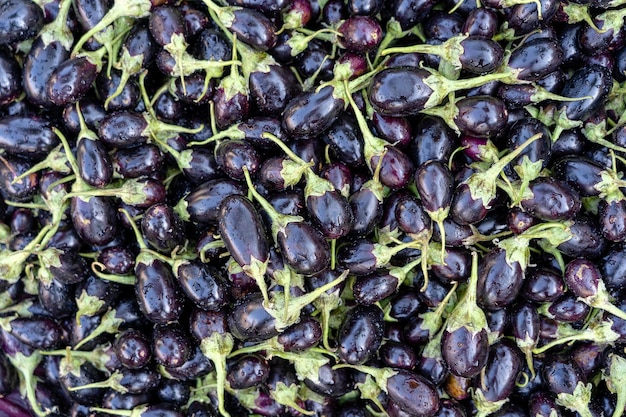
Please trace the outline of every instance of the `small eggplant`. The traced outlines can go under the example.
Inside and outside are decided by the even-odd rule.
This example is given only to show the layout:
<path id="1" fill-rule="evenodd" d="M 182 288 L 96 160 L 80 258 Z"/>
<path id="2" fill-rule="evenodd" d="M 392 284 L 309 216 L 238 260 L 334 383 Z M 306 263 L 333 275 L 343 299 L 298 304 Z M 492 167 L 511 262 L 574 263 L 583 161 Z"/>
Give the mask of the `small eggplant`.
<path id="1" fill-rule="evenodd" d="M 218 226 L 222 240 L 231 255 L 243 269 L 243 271 L 255 279 L 266 303 L 268 302 L 267 288 L 264 277 L 269 259 L 269 248 L 265 229 L 261 218 L 251 201 L 241 195 L 232 195 L 224 199 L 220 206 L 218 220 Z"/>
<path id="2" fill-rule="evenodd" d="M 487 322 L 485 314 L 476 303 L 478 276 L 478 255 L 474 252 L 472 256 L 472 272 L 465 295 L 456 305 L 448 318 L 441 340 L 441 351 L 450 371 L 456 375 L 468 378 L 478 375 L 486 365 L 488 357 L 488 345 Z"/>

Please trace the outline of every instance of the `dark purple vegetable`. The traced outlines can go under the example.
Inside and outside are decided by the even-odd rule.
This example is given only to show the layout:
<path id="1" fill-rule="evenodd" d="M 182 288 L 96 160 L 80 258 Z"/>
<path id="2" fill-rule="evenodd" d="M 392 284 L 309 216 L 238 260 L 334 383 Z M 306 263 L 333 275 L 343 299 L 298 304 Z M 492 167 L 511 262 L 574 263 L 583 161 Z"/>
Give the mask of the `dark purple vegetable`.
<path id="1" fill-rule="evenodd" d="M 10 44 L 28 39 L 34 37 L 40 30 L 44 23 L 44 17 L 42 8 L 34 2 L 29 0 L 8 0 L 1 5 L 0 10 L 0 44 Z"/>
<path id="2" fill-rule="evenodd" d="M 218 219 L 218 225 L 221 237 L 226 247 L 244 271 L 255 279 L 264 299 L 268 300 L 266 283 L 264 277 L 269 257 L 269 249 L 265 230 L 261 218 L 251 202 L 243 196 L 234 195 L 224 199 L 220 206 L 220 213 Z"/>
<path id="3" fill-rule="evenodd" d="M 441 342 L 441 353 L 451 372 L 456 375 L 468 378 L 478 375 L 487 363 L 488 355 L 487 324 L 485 313 L 476 305 L 477 291 L 477 284 L 479 279 L 478 270 L 478 254 L 472 253 L 472 272 L 464 298 L 458 302 L 447 321 Z"/>
<path id="4" fill-rule="evenodd" d="M 339 331 L 338 340 L 338 352 L 340 359 L 349 364 L 355 365 L 364 363 L 374 355 L 380 346 L 383 334 L 383 313 L 378 307 L 372 306 L 357 306 L 346 315 Z"/>

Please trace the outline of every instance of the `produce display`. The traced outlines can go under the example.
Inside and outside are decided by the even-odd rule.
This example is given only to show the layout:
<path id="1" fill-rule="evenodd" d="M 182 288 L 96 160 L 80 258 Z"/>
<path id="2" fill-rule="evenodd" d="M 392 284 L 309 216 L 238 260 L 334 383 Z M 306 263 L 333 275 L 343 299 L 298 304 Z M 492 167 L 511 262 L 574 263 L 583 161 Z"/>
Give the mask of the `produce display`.
<path id="1" fill-rule="evenodd" d="M 621 417 L 626 407 L 626 41 L 625 0 L 0 0 L 0 417 L 180 417 L 311 416 L 340 417 Z"/>

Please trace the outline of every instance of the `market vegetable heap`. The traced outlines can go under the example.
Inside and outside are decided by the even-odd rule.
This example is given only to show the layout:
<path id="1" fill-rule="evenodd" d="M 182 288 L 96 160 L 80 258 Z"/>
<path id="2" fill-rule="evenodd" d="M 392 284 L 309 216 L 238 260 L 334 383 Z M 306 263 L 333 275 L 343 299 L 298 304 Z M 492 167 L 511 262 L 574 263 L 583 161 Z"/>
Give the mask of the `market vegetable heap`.
<path id="1" fill-rule="evenodd" d="M 1 0 L 0 9 L 0 416 L 81 416 L 176 417 L 180 416 L 497 417 L 622 417 L 626 404 L 626 179 L 626 38 L 624 1 L 475 0 L 227 0 Z"/>

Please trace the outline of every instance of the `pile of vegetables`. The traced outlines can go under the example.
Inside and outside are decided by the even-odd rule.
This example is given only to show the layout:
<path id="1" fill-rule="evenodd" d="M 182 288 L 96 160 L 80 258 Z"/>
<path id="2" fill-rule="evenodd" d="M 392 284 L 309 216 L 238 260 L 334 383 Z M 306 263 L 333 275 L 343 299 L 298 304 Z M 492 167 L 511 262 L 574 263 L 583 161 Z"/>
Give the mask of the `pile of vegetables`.
<path id="1" fill-rule="evenodd" d="M 621 417 L 626 406 L 626 178 L 626 8 L 623 0 L 392 0 L 0 0 L 0 416 L 143 417 L 213 416 L 442 417 Z"/>

